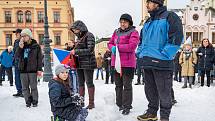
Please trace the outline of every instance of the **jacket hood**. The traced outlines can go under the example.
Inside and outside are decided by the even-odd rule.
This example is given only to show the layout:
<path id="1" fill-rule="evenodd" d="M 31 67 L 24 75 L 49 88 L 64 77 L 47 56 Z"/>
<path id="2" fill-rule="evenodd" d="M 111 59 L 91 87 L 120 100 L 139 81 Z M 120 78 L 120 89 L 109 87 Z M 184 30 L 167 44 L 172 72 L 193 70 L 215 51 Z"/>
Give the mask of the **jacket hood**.
<path id="1" fill-rule="evenodd" d="M 87 26 L 86 26 L 82 21 L 78 20 L 77 21 L 76 20 L 70 28 L 70 30 L 74 33 L 72 29 L 77 29 L 81 31 L 82 32 L 88 32 Z"/>

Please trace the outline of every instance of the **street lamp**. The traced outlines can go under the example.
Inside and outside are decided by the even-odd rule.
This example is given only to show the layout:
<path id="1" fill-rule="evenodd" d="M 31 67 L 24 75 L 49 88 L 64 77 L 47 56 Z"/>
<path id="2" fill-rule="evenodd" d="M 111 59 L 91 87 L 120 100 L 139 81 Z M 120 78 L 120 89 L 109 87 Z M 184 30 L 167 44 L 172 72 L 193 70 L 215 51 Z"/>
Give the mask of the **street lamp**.
<path id="1" fill-rule="evenodd" d="M 45 12 L 44 21 L 44 31 L 45 29 L 44 38 L 44 42 L 43 40 L 44 44 L 44 68 L 43 81 L 47 82 L 51 80 L 53 77 L 51 66 L 51 62 L 50 51 L 51 51 L 50 44 L 52 42 L 49 38 L 48 28 L 49 28 L 48 22 L 47 11 L 47 0 L 44 0 L 44 14 Z"/>

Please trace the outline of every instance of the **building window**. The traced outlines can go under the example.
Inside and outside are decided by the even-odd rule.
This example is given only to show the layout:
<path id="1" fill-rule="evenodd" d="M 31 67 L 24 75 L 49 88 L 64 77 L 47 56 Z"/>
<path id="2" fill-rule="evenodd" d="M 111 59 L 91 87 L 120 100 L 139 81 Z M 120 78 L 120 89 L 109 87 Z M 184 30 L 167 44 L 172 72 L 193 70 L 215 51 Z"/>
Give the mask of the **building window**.
<path id="1" fill-rule="evenodd" d="M 54 41 L 55 45 L 61 45 L 61 35 L 59 34 L 55 34 L 54 37 Z"/>
<path id="2" fill-rule="evenodd" d="M 6 46 L 11 46 L 12 44 L 12 34 L 6 34 Z"/>
<path id="3" fill-rule="evenodd" d="M 193 41 L 196 42 L 199 40 L 198 36 L 198 32 L 193 32 Z"/>
<path id="4" fill-rule="evenodd" d="M 39 44 L 42 45 L 44 44 L 43 40 L 44 38 L 44 34 L 39 34 L 38 36 L 39 40 Z"/>
<path id="5" fill-rule="evenodd" d="M 199 40 L 200 42 L 203 38 L 203 32 L 199 32 Z"/>
<path id="6" fill-rule="evenodd" d="M 192 40 L 192 33 L 190 32 L 186 32 L 186 41 L 190 36 L 191 38 Z"/>
<path id="7" fill-rule="evenodd" d="M 26 23 L 31 23 L 31 12 L 30 11 L 26 11 L 25 15 L 26 19 Z"/>
<path id="8" fill-rule="evenodd" d="M 60 12 L 59 11 L 55 11 L 54 14 L 54 23 L 60 23 Z"/>
<path id="9" fill-rule="evenodd" d="M 5 11 L 5 23 L 11 23 L 11 11 Z"/>
<path id="10" fill-rule="evenodd" d="M 212 43 L 215 44 L 215 32 L 213 32 L 212 35 Z"/>
<path id="11" fill-rule="evenodd" d="M 44 23 L 44 15 L 42 11 L 39 11 L 38 14 L 38 23 Z"/>
<path id="12" fill-rule="evenodd" d="M 23 23 L 23 12 L 22 11 L 18 11 L 17 14 L 17 22 L 19 23 Z"/>

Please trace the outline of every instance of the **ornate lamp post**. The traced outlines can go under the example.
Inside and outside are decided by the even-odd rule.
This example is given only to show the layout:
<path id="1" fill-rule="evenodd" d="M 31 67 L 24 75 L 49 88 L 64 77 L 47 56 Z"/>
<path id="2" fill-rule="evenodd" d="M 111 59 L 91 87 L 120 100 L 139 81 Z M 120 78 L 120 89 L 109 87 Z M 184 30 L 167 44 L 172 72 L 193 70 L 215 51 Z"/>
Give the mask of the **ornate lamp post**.
<path id="1" fill-rule="evenodd" d="M 44 36 L 44 68 L 43 81 L 47 82 L 51 80 L 53 77 L 51 65 L 51 61 L 50 52 L 51 51 L 50 44 L 52 42 L 49 38 L 48 28 L 49 28 L 48 22 L 47 11 L 47 0 L 44 0 L 44 14 L 45 12 L 44 21 L 44 27 L 45 31 Z"/>

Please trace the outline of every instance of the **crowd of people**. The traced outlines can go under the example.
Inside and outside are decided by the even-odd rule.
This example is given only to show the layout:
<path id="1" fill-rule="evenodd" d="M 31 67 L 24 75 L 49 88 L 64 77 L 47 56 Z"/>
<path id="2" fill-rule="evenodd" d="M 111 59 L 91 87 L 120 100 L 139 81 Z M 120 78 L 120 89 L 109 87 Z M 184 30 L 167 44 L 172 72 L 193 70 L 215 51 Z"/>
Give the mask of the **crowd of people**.
<path id="1" fill-rule="evenodd" d="M 201 85 L 204 86 L 205 73 L 207 78 L 207 86 L 209 87 L 215 75 L 213 66 L 215 63 L 215 54 L 213 46 L 207 38 L 203 39 L 200 47 L 195 51 L 192 45 L 191 38 L 186 41 L 180 49 L 183 38 L 183 32 L 181 20 L 174 12 L 167 11 L 166 6 L 163 6 L 164 0 L 147 0 L 146 6 L 150 16 L 146 21 L 140 33 L 140 35 L 133 24 L 132 16 L 128 14 L 122 14 L 119 19 L 119 27 L 114 32 L 107 45 L 108 49 L 104 54 L 98 53 L 98 56 L 95 55 L 95 38 L 93 34 L 89 32 L 86 25 L 80 20 L 74 22 L 70 27 L 70 29 L 78 39 L 72 40 L 65 44 L 66 46 L 65 50 L 70 51 L 70 58 L 68 64 L 60 64 L 55 67 L 55 77 L 49 81 L 49 96 L 52 112 L 54 117 L 54 121 L 85 121 L 89 110 L 96 108 L 95 99 L 94 70 L 96 70 L 96 75 L 95 80 L 99 80 L 99 73 L 101 73 L 101 80 L 105 79 L 104 84 L 108 84 L 110 79 L 111 84 L 115 83 L 116 103 L 122 115 L 129 115 L 133 101 L 133 87 L 132 82 L 136 71 L 137 77 L 135 85 L 144 85 L 146 98 L 148 101 L 148 109 L 142 109 L 147 111 L 136 118 L 140 121 L 154 121 L 158 120 L 157 113 L 160 108 L 160 121 L 169 121 L 172 105 L 176 103 L 173 86 L 173 80 L 180 82 L 184 81 L 183 88 L 192 88 L 192 85 L 196 83 L 196 78 Z M 3 51 L 0 57 L 1 66 L 0 75 L 0 85 L 3 86 L 2 81 L 6 70 L 11 87 L 13 84 L 13 78 L 12 67 L 15 66 L 15 84 L 18 92 L 12 96 L 25 98 L 26 107 L 36 107 L 38 103 L 37 77 L 42 76 L 42 51 L 37 41 L 33 39 L 32 33 L 30 29 L 17 29 L 15 32 L 17 39 L 14 43 L 14 47 L 9 46 L 7 49 Z M 87 106 L 85 104 L 85 91 L 88 90 L 89 102 Z M 105 70 L 105 78 L 102 71 Z M 198 73 L 198 78 L 195 77 L 196 73 Z"/>

